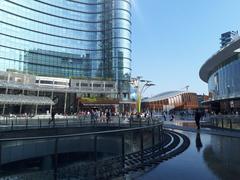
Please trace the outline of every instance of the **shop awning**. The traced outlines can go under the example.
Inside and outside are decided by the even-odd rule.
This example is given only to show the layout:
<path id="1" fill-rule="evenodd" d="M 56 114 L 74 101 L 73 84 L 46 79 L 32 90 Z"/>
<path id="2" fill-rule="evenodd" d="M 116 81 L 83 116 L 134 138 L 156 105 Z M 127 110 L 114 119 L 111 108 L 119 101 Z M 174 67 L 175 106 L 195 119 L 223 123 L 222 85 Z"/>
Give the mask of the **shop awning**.
<path id="1" fill-rule="evenodd" d="M 2 94 L 0 94 L 0 104 L 4 104 L 21 105 L 19 104 L 26 105 L 54 105 L 54 102 L 48 97 L 39 97 L 35 96 L 19 95 Z"/>

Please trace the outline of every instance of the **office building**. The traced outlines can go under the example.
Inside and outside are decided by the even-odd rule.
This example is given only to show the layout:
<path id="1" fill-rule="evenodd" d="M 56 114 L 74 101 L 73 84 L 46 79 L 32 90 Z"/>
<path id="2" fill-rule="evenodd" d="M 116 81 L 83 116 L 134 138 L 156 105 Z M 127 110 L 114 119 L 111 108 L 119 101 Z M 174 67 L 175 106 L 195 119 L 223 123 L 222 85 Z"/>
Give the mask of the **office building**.
<path id="1" fill-rule="evenodd" d="M 105 99 L 109 106 L 118 106 L 120 101 L 129 100 L 129 83 L 131 75 L 131 0 L 0 0 L 0 70 L 2 75 L 0 85 L 2 96 L 7 95 L 16 95 L 20 94 L 24 97 L 29 95 L 38 97 L 43 96 L 48 97 L 49 106 L 48 111 L 52 109 L 53 102 L 50 101 L 56 97 L 59 102 L 54 105 L 62 112 L 76 112 L 80 105 L 89 104 L 86 106 L 104 106 Z M 9 101 L 0 101 L 3 114 L 6 112 L 23 112 L 25 102 L 13 104 Z M 38 111 L 37 103 L 34 112 Z M 80 100 L 85 98 L 84 103 Z M 89 102 L 85 102 L 88 97 Z"/>
<path id="2" fill-rule="evenodd" d="M 204 103 L 209 104 L 212 111 L 219 113 L 219 112 L 224 113 L 229 113 L 238 112 L 240 109 L 240 39 L 237 39 L 224 48 L 220 50 L 208 59 L 202 66 L 200 70 L 200 77 L 204 82 L 208 83 L 209 95 L 209 100 Z"/>

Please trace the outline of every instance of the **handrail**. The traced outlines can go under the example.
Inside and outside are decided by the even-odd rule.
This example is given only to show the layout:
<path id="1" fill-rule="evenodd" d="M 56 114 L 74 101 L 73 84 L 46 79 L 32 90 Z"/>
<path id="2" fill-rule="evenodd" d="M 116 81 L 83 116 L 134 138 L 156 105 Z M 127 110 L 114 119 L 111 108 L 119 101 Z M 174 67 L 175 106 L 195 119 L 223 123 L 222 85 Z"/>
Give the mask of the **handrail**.
<path id="1" fill-rule="evenodd" d="M 112 130 L 104 131 L 95 132 L 81 133 L 73 134 L 61 135 L 43 136 L 29 137 L 11 138 L 4 138 L 0 139 L 0 142 L 12 141 L 29 140 L 49 139 L 64 138 L 74 137 L 78 137 L 92 135 L 110 134 L 115 133 L 130 132 L 128 131 L 140 130 L 145 129 L 152 128 L 160 126 L 161 126 L 164 124 L 161 122 L 153 125 L 148 125 L 140 127 L 127 128 L 123 129 Z M 111 127 L 113 127 L 112 125 Z"/>

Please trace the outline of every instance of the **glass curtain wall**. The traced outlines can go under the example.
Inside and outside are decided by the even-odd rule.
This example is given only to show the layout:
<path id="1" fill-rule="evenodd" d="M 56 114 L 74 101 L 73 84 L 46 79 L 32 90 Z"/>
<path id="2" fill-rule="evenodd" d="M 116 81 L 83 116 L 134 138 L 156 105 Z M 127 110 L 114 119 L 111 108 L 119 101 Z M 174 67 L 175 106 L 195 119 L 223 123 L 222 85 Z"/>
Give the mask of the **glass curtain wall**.
<path id="1" fill-rule="evenodd" d="M 208 81 L 209 88 L 209 92 L 213 95 L 214 100 L 220 99 L 231 98 L 240 97 L 240 54 L 237 54 L 226 61 L 227 63 L 219 65 L 219 66 L 215 71 L 210 77 Z"/>
<path id="2" fill-rule="evenodd" d="M 0 71 L 17 71 L 37 75 L 57 77 L 78 78 L 102 79 L 117 80 L 121 92 L 129 92 L 129 82 L 131 74 L 131 4 L 130 0 L 0 0 Z"/>

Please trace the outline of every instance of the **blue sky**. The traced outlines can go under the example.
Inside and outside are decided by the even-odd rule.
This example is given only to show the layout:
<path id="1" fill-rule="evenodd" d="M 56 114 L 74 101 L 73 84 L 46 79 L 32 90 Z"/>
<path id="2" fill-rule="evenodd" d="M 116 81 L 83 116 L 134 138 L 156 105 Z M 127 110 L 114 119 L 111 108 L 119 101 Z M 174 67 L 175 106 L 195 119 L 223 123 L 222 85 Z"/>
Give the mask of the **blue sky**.
<path id="1" fill-rule="evenodd" d="M 132 52 L 132 76 L 142 75 L 146 80 L 151 80 L 157 85 L 147 90 L 144 96 L 151 96 L 165 91 L 174 90 L 182 90 L 186 85 L 190 86 L 189 91 L 196 92 L 200 94 L 207 93 L 207 84 L 202 81 L 199 77 L 199 70 L 203 63 L 220 48 L 220 37 L 221 33 L 231 30 L 240 30 L 240 15 L 239 10 L 240 4 L 240 0 L 134 0 L 132 20 Z"/>

